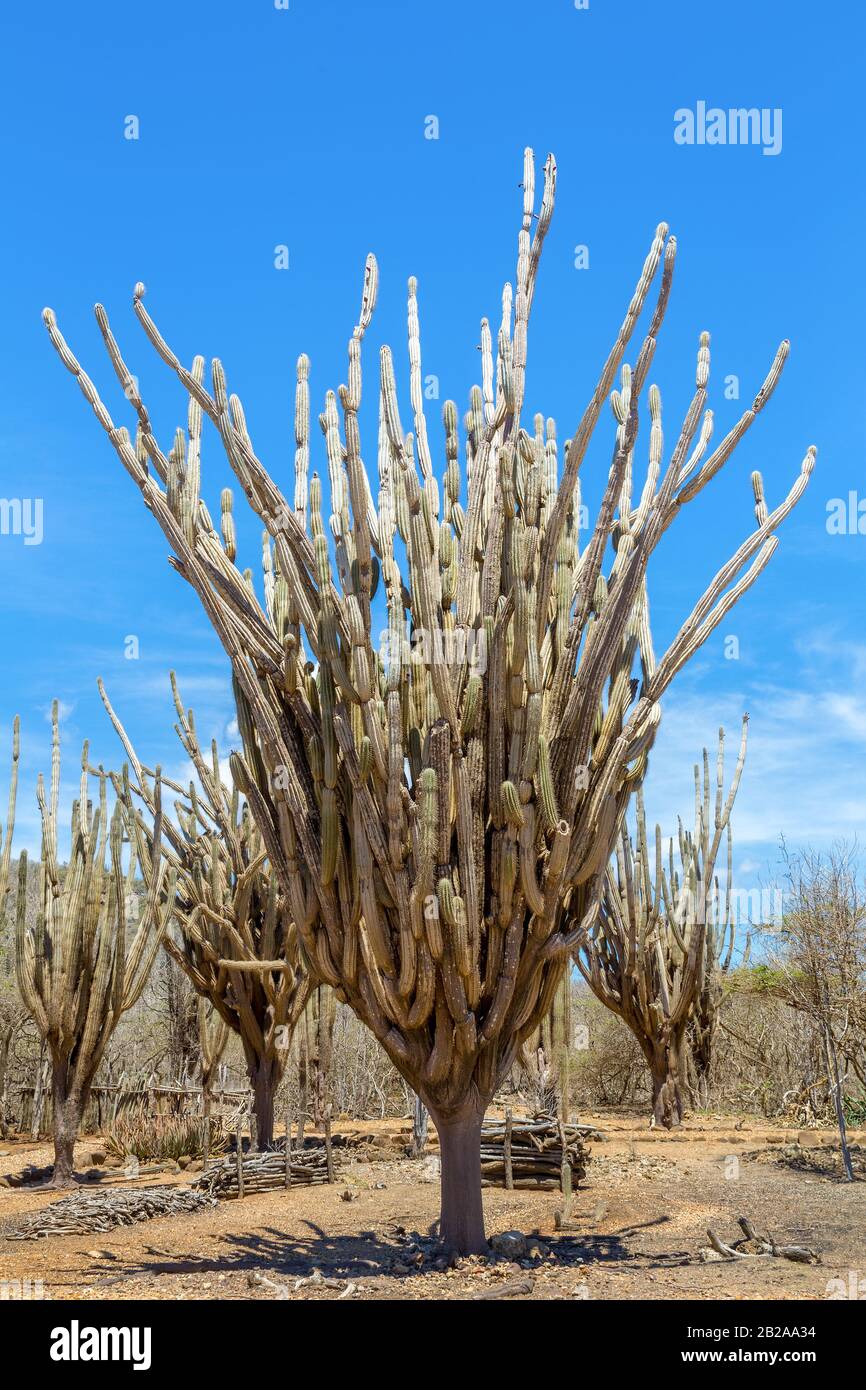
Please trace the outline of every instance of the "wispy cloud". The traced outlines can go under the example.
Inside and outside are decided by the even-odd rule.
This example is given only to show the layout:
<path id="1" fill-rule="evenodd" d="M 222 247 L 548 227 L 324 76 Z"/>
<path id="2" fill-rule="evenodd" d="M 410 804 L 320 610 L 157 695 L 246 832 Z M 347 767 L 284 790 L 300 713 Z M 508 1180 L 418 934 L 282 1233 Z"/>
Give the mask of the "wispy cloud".
<path id="1" fill-rule="evenodd" d="M 750 715 L 747 759 L 732 819 L 736 847 L 750 850 L 738 864 L 739 874 L 756 874 L 769 857 L 774 859 L 781 836 L 794 846 L 809 844 L 821 847 L 843 838 L 852 839 L 866 826 L 866 778 L 863 773 L 866 750 L 866 708 L 851 692 L 858 677 L 864 649 L 841 647 L 818 636 L 801 646 L 803 661 L 791 669 L 789 684 L 756 679 L 721 694 L 702 688 L 675 688 L 665 706 L 660 733 L 652 757 L 646 792 L 648 814 L 668 833 L 674 830 L 678 813 L 690 826 L 693 814 L 693 780 L 689 773 L 704 747 L 709 749 L 713 777 L 718 726 L 726 730 L 726 780 L 733 771 L 742 713 Z"/>

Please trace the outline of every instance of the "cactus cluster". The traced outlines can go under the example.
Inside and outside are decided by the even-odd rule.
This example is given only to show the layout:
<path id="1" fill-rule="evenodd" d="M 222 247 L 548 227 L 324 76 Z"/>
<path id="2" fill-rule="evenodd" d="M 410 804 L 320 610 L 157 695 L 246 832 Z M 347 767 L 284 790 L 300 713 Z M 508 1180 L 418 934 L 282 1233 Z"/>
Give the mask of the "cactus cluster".
<path id="1" fill-rule="evenodd" d="M 83 748 L 79 797 L 71 808 L 69 861 L 61 868 L 58 857 L 58 827 L 60 787 L 60 739 L 57 701 L 52 705 L 52 768 L 48 793 L 41 775 L 36 788 L 42 831 L 39 871 L 39 907 L 35 925 L 26 926 L 28 855 L 20 853 L 16 930 L 17 979 L 21 994 L 51 1057 L 55 1152 L 54 1185 L 67 1186 L 73 1182 L 73 1146 L 96 1072 L 120 1016 L 139 999 L 158 950 L 173 898 L 174 874 L 158 853 L 150 855 L 119 798 L 109 814 L 107 772 L 89 767 L 87 742 Z M 151 887 L 142 906 L 136 877 L 140 867 Z M 90 777 L 98 781 L 96 804 L 89 797 Z"/>
<path id="2" fill-rule="evenodd" d="M 721 999 L 720 972 L 730 965 L 736 929 L 732 900 L 732 835 L 730 819 L 745 761 L 749 717 L 745 715 L 734 774 L 726 796 L 724 789 L 724 729 L 719 730 L 714 803 L 707 749 L 703 750 L 703 772 L 695 765 L 694 831 L 678 827 L 678 861 L 670 840 L 666 866 L 660 827 L 656 824 L 653 856 L 649 844 L 642 790 L 636 796 L 636 844 L 624 824 L 616 846 L 615 863 L 608 867 L 599 918 L 575 955 L 581 973 L 598 998 L 621 1017 L 637 1038 L 652 1072 L 654 1121 L 669 1129 L 682 1120 L 691 1046 L 697 1043 L 704 1065 L 708 1065 Z M 721 893 L 715 867 L 724 837 L 727 846 L 726 889 Z"/>
<path id="3" fill-rule="evenodd" d="M 648 378 L 672 283 L 677 242 L 658 226 L 631 301 L 577 429 L 561 450 L 552 419 L 523 424 L 528 330 L 540 258 L 554 208 L 556 166 L 548 156 L 538 209 L 532 151 L 526 150 L 515 284 L 505 286 L 499 332 L 481 320 L 481 384 L 472 387 L 463 427 L 454 401 L 444 404 L 444 472 L 437 479 L 424 411 L 417 284 L 408 282 L 409 431 L 403 429 L 392 351 L 380 350 L 376 499 L 361 449 L 362 348 L 378 295 L 377 261 L 367 258 L 360 314 L 348 345 L 347 384 L 325 394 L 321 425 L 329 479 L 328 502 L 317 474 L 310 475 L 309 362 L 299 358 L 295 418 L 295 485 L 291 504 L 257 455 L 241 401 L 230 392 L 222 362 L 182 364 L 145 307 L 144 285 L 134 288 L 134 313 L 150 342 L 189 394 L 188 426 L 165 453 L 102 306 L 96 316 L 111 362 L 137 421 L 134 436 L 116 423 L 46 309 L 44 319 L 53 342 L 171 546 L 174 568 L 194 588 L 233 666 L 245 745 L 230 760 L 314 972 L 356 1011 L 433 1114 L 442 1145 L 442 1237 L 458 1249 L 485 1249 L 477 1153 L 482 1114 L 502 1076 L 550 1008 L 570 959 L 597 918 L 609 857 L 630 799 L 642 782 L 668 685 L 772 558 L 776 529 L 805 490 L 815 457 L 810 448 L 788 496 L 770 513 L 759 475 L 753 476 L 757 525 L 711 581 L 665 653 L 657 659 L 651 638 L 646 580 L 648 560 L 666 530 L 721 469 L 773 393 L 788 353 L 784 342 L 752 406 L 713 450 L 708 402 L 709 336 L 699 337 L 695 393 L 665 459 L 661 395 Z M 202 418 L 214 425 L 243 493 L 265 527 L 262 587 L 237 566 L 231 499 L 223 493 L 219 533 L 200 494 Z M 583 535 L 579 471 L 607 400 L 613 413 L 614 448 L 594 527 Z M 648 459 L 642 485 L 635 481 L 642 402 L 649 418 Z M 647 329 L 630 365 L 625 354 L 655 285 Z M 387 611 L 387 641 L 378 640 L 375 615 L 379 585 Z"/>
<path id="4" fill-rule="evenodd" d="M 161 852 L 172 872 L 172 898 L 164 904 L 177 932 L 167 932 L 162 943 L 202 997 L 208 1000 L 223 1023 L 240 1037 L 252 1089 L 256 1141 L 261 1148 L 273 1143 L 275 1091 L 283 1073 L 291 1038 L 315 982 L 306 965 L 286 898 L 268 861 L 261 833 L 236 788 L 229 789 L 222 780 L 216 743 L 212 742 L 209 761 L 202 753 L 193 715 L 183 704 L 173 672 L 171 684 L 177 716 L 176 731 L 197 777 L 185 788 L 162 777 L 159 782 L 141 762 L 100 681 L 99 690 L 108 713 L 126 751 L 133 774 L 114 779 L 117 792 L 152 858 Z M 238 709 L 248 761 L 254 766 L 257 754 L 254 735 Z M 172 818 L 162 804 L 162 791 L 167 787 L 177 793 Z M 226 1042 L 216 1029 L 210 1049 L 214 1066 Z"/>

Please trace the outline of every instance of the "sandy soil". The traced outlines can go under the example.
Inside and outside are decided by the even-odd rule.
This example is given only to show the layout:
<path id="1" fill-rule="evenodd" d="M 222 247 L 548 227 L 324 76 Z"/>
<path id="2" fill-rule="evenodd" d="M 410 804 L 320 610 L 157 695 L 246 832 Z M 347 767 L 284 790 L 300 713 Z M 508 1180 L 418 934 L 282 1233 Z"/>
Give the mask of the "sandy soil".
<path id="1" fill-rule="evenodd" d="M 0 1187 L 0 1295 L 3 1281 L 42 1280 L 45 1297 L 55 1299 L 459 1299 L 507 1297 L 518 1299 L 762 1299 L 825 1300 L 831 1280 L 866 1284 L 863 1250 L 866 1233 L 866 1181 L 843 1182 L 833 1165 L 832 1134 L 800 1133 L 810 1147 L 795 1151 L 793 1167 L 784 1146 L 797 1141 L 799 1134 L 754 1119 L 694 1118 L 673 1135 L 647 1130 L 645 1118 L 609 1113 L 581 1116 L 605 1131 L 605 1142 L 593 1145 L 587 1178 L 575 1195 L 567 1229 L 555 1229 L 563 1198 L 556 1192 L 484 1190 L 488 1235 L 513 1230 L 537 1236 L 521 1261 L 468 1259 L 449 1267 L 431 1235 L 438 1212 L 436 1157 L 410 1162 L 400 1157 L 401 1126 L 394 1122 L 347 1124 L 372 1136 L 375 1160 L 346 1163 L 335 1185 L 255 1195 L 199 1213 L 163 1218 L 99 1235 L 53 1237 L 35 1242 L 9 1241 L 2 1229 L 11 1220 L 58 1197 L 32 1187 Z M 816 1266 L 772 1258 L 704 1264 L 698 1255 L 711 1225 L 724 1240 L 737 1240 L 740 1214 L 782 1242 L 812 1246 L 822 1259 Z M 51 1161 L 49 1146 L 20 1140 L 0 1142 L 0 1178 Z M 150 1182 L 190 1182 L 189 1173 L 147 1175 Z M 116 1170 L 101 1170 L 100 1185 L 128 1184 Z M 98 1139 L 77 1147 L 75 1160 L 85 1167 Z"/>

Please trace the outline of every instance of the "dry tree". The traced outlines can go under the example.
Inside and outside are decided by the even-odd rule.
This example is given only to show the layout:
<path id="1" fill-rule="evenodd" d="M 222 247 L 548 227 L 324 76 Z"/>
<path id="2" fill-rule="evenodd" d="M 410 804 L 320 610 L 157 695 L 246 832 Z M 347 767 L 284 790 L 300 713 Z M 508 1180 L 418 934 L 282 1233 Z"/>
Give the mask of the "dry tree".
<path id="1" fill-rule="evenodd" d="M 655 827 L 654 865 L 651 860 L 642 790 L 636 795 L 636 845 L 624 823 L 616 844 L 616 864 L 608 867 L 598 920 L 582 940 L 575 957 L 581 974 L 600 1001 L 619 1015 L 637 1038 L 651 1071 L 654 1122 L 670 1129 L 683 1117 L 690 1025 L 697 1024 L 703 1059 L 708 1067 L 722 997 L 718 971 L 729 966 L 737 926 L 732 898 L 732 839 L 730 818 L 745 761 L 748 721 L 745 716 L 734 775 L 728 793 L 724 796 L 724 729 L 719 731 L 714 805 L 711 809 L 711 779 L 707 749 L 703 750 L 703 776 L 695 764 L 695 800 L 693 833 L 678 823 L 678 868 L 671 839 L 666 870 L 660 825 Z M 725 836 L 727 845 L 726 888 L 722 896 L 714 868 Z"/>
<path id="2" fill-rule="evenodd" d="M 866 893 L 858 864 L 857 846 L 840 842 L 823 855 L 809 850 L 793 855 L 783 846 L 787 887 L 785 907 L 780 923 L 765 925 L 764 968 L 754 972 L 753 988 L 774 995 L 809 1020 L 822 1040 L 827 1088 L 835 1109 L 839 1129 L 844 1170 L 849 1181 L 855 1179 L 847 1141 L 844 1108 L 845 1082 L 866 1088 Z"/>
<path id="3" fill-rule="evenodd" d="M 309 475 L 309 361 L 297 361 L 295 493 L 289 501 L 257 457 L 240 400 L 229 393 L 223 364 L 214 359 L 208 389 L 200 356 L 187 369 L 153 322 L 137 284 L 133 310 L 147 337 L 188 393 L 193 429 L 165 454 L 102 306 L 95 313 L 116 375 L 138 418 L 135 438 L 116 424 L 46 309 L 49 336 L 169 541 L 176 570 L 194 588 L 232 663 L 268 776 L 264 782 L 242 752 L 231 760 L 315 968 L 370 1028 L 435 1120 L 442 1153 L 442 1239 L 460 1251 L 485 1248 L 478 1154 L 481 1116 L 521 1045 L 547 1013 L 571 956 L 597 915 L 608 859 L 630 797 L 642 780 L 668 684 L 767 565 L 778 542 L 773 534 L 806 488 L 816 452 L 810 447 L 787 499 L 768 512 L 759 475 L 754 475 L 757 525 L 710 582 L 661 660 L 653 653 L 645 579 L 649 557 L 671 523 L 718 473 L 774 391 L 789 350 L 783 342 L 752 407 L 710 452 L 709 335 L 699 337 L 696 390 L 664 462 L 661 395 L 648 378 L 671 287 L 677 245 L 659 225 L 627 312 L 559 470 L 556 427 L 538 414 L 531 429 L 522 428 L 529 321 L 542 248 L 554 208 L 556 162 L 547 157 L 541 206 L 536 213 L 534 159 L 526 150 L 515 290 L 505 286 L 500 332 L 481 322 L 481 385 L 473 387 L 464 431 L 465 483 L 462 500 L 458 408 L 444 404 L 445 464 L 442 489 L 436 479 L 424 412 L 416 280 L 408 281 L 410 432 L 403 431 L 391 351 L 380 353 L 377 501 L 361 455 L 362 344 L 374 310 L 379 272 L 373 255 L 366 262 L 360 317 L 349 341 L 347 384 L 327 393 L 321 420 L 330 481 L 330 517 L 325 522 L 321 481 Z M 236 564 L 230 492 L 221 497 L 223 545 L 200 494 L 199 430 L 202 412 L 214 424 L 245 497 L 265 526 L 263 602 Z M 581 547 L 579 473 L 608 395 L 615 425 L 613 454 L 594 528 Z M 649 464 L 640 493 L 632 496 L 642 399 L 649 413 Z M 630 366 L 623 358 L 655 281 L 659 287 L 643 341 Z M 376 640 L 374 597 L 381 582 L 388 615 L 387 640 Z"/>
<path id="4" fill-rule="evenodd" d="M 254 1145 L 265 1149 L 273 1143 L 275 1094 L 283 1073 L 292 1036 L 317 980 L 309 968 L 285 893 L 272 869 L 262 836 L 236 786 L 229 790 L 222 780 L 217 744 L 212 741 L 210 763 L 201 752 L 193 711 L 184 709 L 173 672 L 171 683 L 177 717 L 175 729 L 198 779 L 185 788 L 162 777 L 162 785 L 178 793 L 172 818 L 162 809 L 162 849 L 175 874 L 174 900 L 166 906 L 179 935 L 165 934 L 164 948 L 232 1031 L 240 1037 L 253 1096 Z M 152 856 L 157 805 L 152 771 L 141 762 L 100 681 L 98 690 L 126 753 L 135 778 L 116 779 L 116 789 Z M 261 757 L 239 701 L 238 714 L 245 750 L 245 766 L 256 768 Z"/>
<path id="5" fill-rule="evenodd" d="M 69 859 L 62 867 L 58 858 L 60 775 L 60 741 L 57 701 L 52 705 L 52 765 L 49 797 L 40 774 L 36 788 L 42 831 L 39 871 L 39 912 L 34 926 L 26 926 L 27 853 L 20 853 L 16 933 L 17 978 L 21 995 L 47 1048 L 51 1061 L 55 1161 L 52 1186 L 63 1187 L 74 1185 L 73 1148 L 94 1079 L 108 1043 L 121 1015 L 135 1004 L 144 989 L 166 925 L 163 902 L 171 899 L 173 876 L 156 852 L 153 862 L 142 863 L 137 851 L 137 838 L 119 798 L 109 816 L 107 786 L 110 774 L 88 766 L 88 743 L 83 748 L 79 797 L 72 805 Z M 138 866 L 152 889 L 141 904 L 136 875 Z M 98 799 L 95 805 L 89 800 L 89 777 L 98 780 Z M 138 922 L 130 941 L 130 924 L 138 916 Z M 157 826 L 161 815 L 157 793 Z"/>

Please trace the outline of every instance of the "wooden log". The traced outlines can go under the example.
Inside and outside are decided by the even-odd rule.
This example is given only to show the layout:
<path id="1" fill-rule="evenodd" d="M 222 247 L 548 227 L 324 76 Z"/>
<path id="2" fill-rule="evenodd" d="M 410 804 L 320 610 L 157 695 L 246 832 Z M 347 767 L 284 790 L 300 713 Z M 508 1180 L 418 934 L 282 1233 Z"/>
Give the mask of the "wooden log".
<path id="1" fill-rule="evenodd" d="M 277 972 L 286 973 L 292 968 L 286 961 L 276 960 L 259 961 L 255 960 L 242 960 L 220 959 L 218 963 L 219 968 L 233 971 L 249 973 Z"/>
<path id="2" fill-rule="evenodd" d="M 242 1129 L 240 1120 L 237 1127 L 236 1140 L 237 1182 L 239 1199 L 242 1199 L 244 1195 L 243 1151 L 242 1140 Z"/>
<path id="3" fill-rule="evenodd" d="M 329 1184 L 334 1182 L 334 1170 L 332 1146 L 331 1125 L 330 1115 L 326 1115 L 324 1121 L 324 1131 L 327 1175 Z"/>
<path id="4" fill-rule="evenodd" d="M 284 1184 L 286 1189 L 291 1188 L 291 1167 L 292 1145 L 291 1124 L 292 1126 L 291 1103 L 287 1101 L 285 1117 L 285 1161 Z"/>

